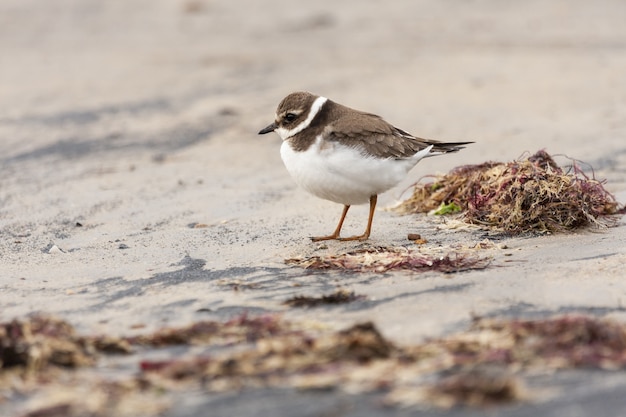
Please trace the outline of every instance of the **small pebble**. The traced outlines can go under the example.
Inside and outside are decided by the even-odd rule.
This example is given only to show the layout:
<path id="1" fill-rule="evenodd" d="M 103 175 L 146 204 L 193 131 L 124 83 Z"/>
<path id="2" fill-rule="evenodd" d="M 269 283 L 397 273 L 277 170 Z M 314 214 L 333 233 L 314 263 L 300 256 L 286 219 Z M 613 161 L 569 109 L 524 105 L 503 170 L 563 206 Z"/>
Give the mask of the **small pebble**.
<path id="1" fill-rule="evenodd" d="M 407 237 L 409 241 L 410 240 L 421 240 L 421 235 L 416 233 L 409 233 Z"/>
<path id="2" fill-rule="evenodd" d="M 54 254 L 63 253 L 63 252 L 57 245 L 53 245 L 48 251 L 49 254 Z"/>

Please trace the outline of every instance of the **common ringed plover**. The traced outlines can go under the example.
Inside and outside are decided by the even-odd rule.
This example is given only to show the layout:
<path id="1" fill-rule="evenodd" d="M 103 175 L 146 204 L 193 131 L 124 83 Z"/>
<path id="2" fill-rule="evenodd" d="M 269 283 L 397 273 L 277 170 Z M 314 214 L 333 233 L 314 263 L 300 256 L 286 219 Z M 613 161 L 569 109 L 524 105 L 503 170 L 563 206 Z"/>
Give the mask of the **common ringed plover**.
<path id="1" fill-rule="evenodd" d="M 328 236 L 312 237 L 313 241 L 337 239 L 344 241 L 365 240 L 370 236 L 373 218 L 378 195 L 397 185 L 422 158 L 457 151 L 470 142 L 442 142 L 419 138 L 390 124 L 377 115 L 356 110 L 308 92 L 294 92 L 285 97 L 278 106 L 275 121 L 260 131 L 259 135 L 275 131 L 282 138 L 281 156 L 286 168 L 297 184 L 317 197 L 339 203 L 344 206 L 340 220 L 334 232 Z M 340 233 L 346 215 L 351 205 L 364 204 L 369 201 L 370 207 L 367 226 L 363 235 L 341 238 Z"/>

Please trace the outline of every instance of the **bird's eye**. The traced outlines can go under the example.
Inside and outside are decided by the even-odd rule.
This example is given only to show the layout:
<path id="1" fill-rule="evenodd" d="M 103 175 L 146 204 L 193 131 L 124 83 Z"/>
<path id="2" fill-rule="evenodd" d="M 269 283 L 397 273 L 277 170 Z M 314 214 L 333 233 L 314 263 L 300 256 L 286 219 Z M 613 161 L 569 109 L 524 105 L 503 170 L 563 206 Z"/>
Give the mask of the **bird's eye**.
<path id="1" fill-rule="evenodd" d="M 285 116 L 285 120 L 288 122 L 292 122 L 296 119 L 297 115 L 293 113 L 287 113 Z"/>

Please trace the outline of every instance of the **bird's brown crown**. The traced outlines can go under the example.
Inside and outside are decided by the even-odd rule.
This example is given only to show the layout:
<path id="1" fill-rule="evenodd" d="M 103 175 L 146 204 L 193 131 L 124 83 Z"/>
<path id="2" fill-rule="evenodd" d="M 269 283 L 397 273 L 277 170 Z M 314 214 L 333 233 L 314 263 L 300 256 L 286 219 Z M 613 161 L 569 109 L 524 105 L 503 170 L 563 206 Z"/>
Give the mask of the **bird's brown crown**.
<path id="1" fill-rule="evenodd" d="M 294 92 L 285 97 L 279 104 L 276 113 L 276 122 L 277 126 L 288 130 L 297 126 L 306 119 L 312 107 L 313 102 L 319 97 L 309 92 Z"/>

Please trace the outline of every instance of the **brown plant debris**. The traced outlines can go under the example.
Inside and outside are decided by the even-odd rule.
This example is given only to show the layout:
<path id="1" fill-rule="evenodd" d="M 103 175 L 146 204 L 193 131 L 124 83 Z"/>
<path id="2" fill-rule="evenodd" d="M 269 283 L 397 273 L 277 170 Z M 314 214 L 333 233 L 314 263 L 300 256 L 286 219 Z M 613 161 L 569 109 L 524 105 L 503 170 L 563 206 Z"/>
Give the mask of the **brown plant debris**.
<path id="1" fill-rule="evenodd" d="M 495 365 L 511 369 L 523 369 L 536 367 L 544 369 L 589 368 L 612 370 L 626 368 L 626 325 L 616 322 L 593 317 L 572 315 L 533 320 L 510 320 L 476 319 L 468 331 L 409 348 L 412 355 L 419 357 L 437 357 L 449 364 L 451 368 L 467 369 L 481 365 Z"/>
<path id="2" fill-rule="evenodd" d="M 165 361 L 142 361 L 140 365 L 143 372 L 158 372 L 161 377 L 177 380 L 201 380 L 209 390 L 221 391 L 245 387 L 298 385 L 299 380 L 309 383 L 307 376 L 312 376 L 315 382 L 323 376 L 324 386 L 329 383 L 335 388 L 343 367 L 352 368 L 369 364 L 373 361 L 395 357 L 401 352 L 381 335 L 372 323 L 362 323 L 342 331 L 322 334 L 316 337 L 309 335 L 290 335 L 259 340 L 254 348 L 214 358 L 202 356 L 189 359 Z M 334 371 L 338 371 L 337 375 L 325 375 Z"/>
<path id="3" fill-rule="evenodd" d="M 294 265 L 313 270 L 339 270 L 355 272 L 377 272 L 381 273 L 394 270 L 427 271 L 438 271 L 446 273 L 458 272 L 475 269 L 485 269 L 489 264 L 491 259 L 478 256 L 473 252 L 459 250 L 446 253 L 427 253 L 403 247 L 371 247 L 373 248 L 358 249 L 347 253 L 326 255 L 303 258 L 292 258 L 285 261 L 288 265 Z"/>
<path id="4" fill-rule="evenodd" d="M 131 347 L 126 343 L 118 339 L 105 337 L 89 338 L 80 337 L 76 335 L 73 327 L 66 322 L 57 318 L 46 316 L 34 316 L 26 320 L 14 320 L 0 324 L 0 369 L 20 367 L 30 371 L 38 371 L 50 365 L 73 368 L 95 364 L 96 351 L 128 353 Z"/>
<path id="5" fill-rule="evenodd" d="M 548 153 L 542 150 L 525 159 L 505 163 L 493 162 L 458 167 L 429 183 L 416 185 L 412 196 L 401 204 L 397 209 L 401 213 L 422 213 L 453 205 L 463 210 L 462 219 L 466 222 L 489 227 L 513 234 L 527 233 L 564 232 L 592 225 L 603 227 L 613 224 L 615 220 L 606 217 L 613 214 L 623 213 L 615 199 L 603 186 L 603 182 L 587 176 L 575 162 L 568 172 L 560 168 Z"/>
<path id="6" fill-rule="evenodd" d="M 157 362 L 143 361 L 140 366 L 148 378 L 156 377 L 179 381 L 201 381 L 210 392 L 265 386 L 285 387 L 294 386 L 303 389 L 344 389 L 350 392 L 388 391 L 386 403 L 409 405 L 426 401 L 442 407 L 463 405 L 482 406 L 521 400 L 526 396 L 522 376 L 524 370 L 532 368 L 553 369 L 588 367 L 603 369 L 626 368 L 626 326 L 620 323 L 583 316 L 562 316 L 537 320 L 497 320 L 477 319 L 467 331 L 443 338 L 431 340 L 413 346 L 399 347 L 386 340 L 371 323 L 358 324 L 343 331 L 318 334 L 280 335 L 267 339 L 258 340 L 253 348 L 215 357 L 206 356 Z"/>
<path id="7" fill-rule="evenodd" d="M 519 379 L 511 372 L 499 366 L 481 366 L 463 368 L 443 377 L 431 387 L 426 390 L 431 401 L 440 407 L 447 408 L 464 405 L 475 406 L 490 406 L 517 401 L 524 398 L 525 390 Z"/>
<path id="8" fill-rule="evenodd" d="M 343 304 L 367 298 L 361 295 L 357 295 L 352 291 L 348 291 L 344 289 L 339 289 L 333 293 L 325 295 L 319 297 L 305 296 L 298 295 L 290 298 L 283 302 L 283 304 L 293 307 L 316 307 L 322 305 Z"/>
<path id="9" fill-rule="evenodd" d="M 140 374 L 109 382 L 97 374 L 96 355 L 110 354 L 111 350 L 97 350 L 95 340 L 116 340 L 110 337 L 78 337 L 69 323 L 42 316 L 0 324 L 0 340 L 2 363 L 0 369 L 0 395 L 7 400 L 15 395 L 32 396 L 42 391 L 46 394 L 22 415 L 105 415 L 109 416 L 156 415 L 165 409 L 164 393 L 183 392 L 193 383 L 211 392 L 263 387 L 294 387 L 300 389 L 335 389 L 353 393 L 370 393 L 384 396 L 384 403 L 391 405 L 413 405 L 426 402 L 441 407 L 494 405 L 523 400 L 529 396 L 523 384 L 525 373 L 530 369 L 553 370 L 571 368 L 626 369 L 626 324 L 587 316 L 561 316 L 538 320 L 500 319 L 476 319 L 466 331 L 408 346 L 398 346 L 384 337 L 372 322 L 360 323 L 339 331 L 285 321 L 276 316 L 250 317 L 243 315 L 226 322 L 202 322 L 197 325 L 159 331 L 142 337 L 122 339 L 132 348 L 158 347 L 173 344 L 189 344 L 220 347 L 217 351 L 191 351 L 185 356 L 156 361 L 141 357 L 141 348 L 137 360 Z M 15 373 L 17 369 L 37 371 L 37 378 L 27 377 L 33 373 Z M 80 373 L 76 366 L 92 367 L 92 371 Z M 58 353 L 79 350 L 80 354 Z M 162 400 L 155 401 L 157 393 Z"/>
<path id="10" fill-rule="evenodd" d="M 138 378 L 120 381 L 113 381 L 80 375 L 54 375 L 56 379 L 47 373 L 47 380 L 40 382 L 39 392 L 35 393 L 29 390 L 28 395 L 34 397 L 23 406 L 23 412 L 11 414 L 22 417 L 114 417 L 161 416 L 171 406 L 163 394 L 159 395 Z"/>
<path id="11" fill-rule="evenodd" d="M 538 320 L 477 320 L 471 329 L 478 334 L 486 335 L 493 334 L 498 342 L 492 345 L 490 350 L 480 350 L 481 361 L 508 363 L 518 362 L 529 365 L 537 364 L 557 368 L 589 367 L 607 369 L 623 368 L 626 364 L 626 326 L 620 323 L 583 316 L 563 316 L 550 319 Z"/>
<path id="12" fill-rule="evenodd" d="M 278 316 L 267 315 L 256 317 L 249 317 L 246 313 L 226 322 L 210 321 L 203 321 L 181 328 L 167 328 L 159 330 L 151 334 L 126 338 L 128 342 L 134 345 L 142 345 L 156 347 L 185 344 L 218 344 L 249 342 L 289 332 L 288 323 L 280 320 Z"/>

